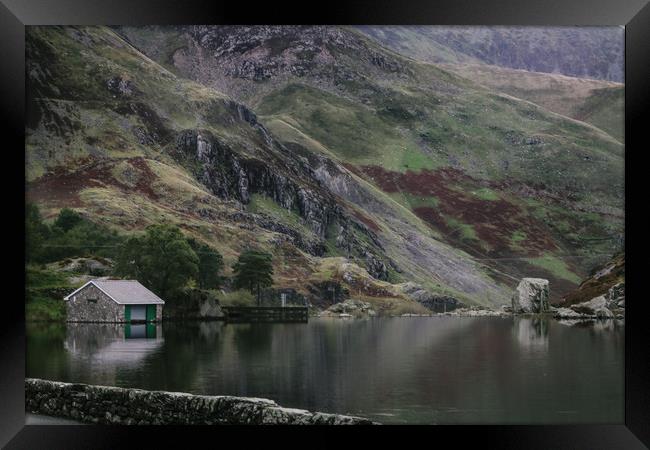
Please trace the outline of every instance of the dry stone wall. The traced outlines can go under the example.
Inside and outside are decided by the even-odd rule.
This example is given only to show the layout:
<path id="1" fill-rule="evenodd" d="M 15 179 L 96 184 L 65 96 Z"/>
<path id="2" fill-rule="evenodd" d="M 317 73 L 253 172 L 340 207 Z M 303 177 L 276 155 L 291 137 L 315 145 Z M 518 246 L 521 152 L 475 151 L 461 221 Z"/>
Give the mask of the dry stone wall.
<path id="1" fill-rule="evenodd" d="M 190 425 L 247 424 L 259 425 L 266 424 L 346 425 L 365 425 L 374 424 L 370 420 L 358 417 L 321 413 L 281 407 L 271 400 L 264 399 L 227 396 L 207 396 L 182 393 L 66 383 L 39 379 L 25 379 L 25 403 L 27 412 L 37 414 L 68 418 L 84 422 L 102 424 L 147 425 Z"/>

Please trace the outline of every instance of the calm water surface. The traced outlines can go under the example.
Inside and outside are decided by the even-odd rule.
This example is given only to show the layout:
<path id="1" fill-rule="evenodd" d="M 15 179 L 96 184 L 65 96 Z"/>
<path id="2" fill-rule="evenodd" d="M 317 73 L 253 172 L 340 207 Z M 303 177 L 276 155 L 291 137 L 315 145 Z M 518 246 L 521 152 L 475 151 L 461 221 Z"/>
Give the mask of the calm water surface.
<path id="1" fill-rule="evenodd" d="M 309 324 L 227 324 L 220 322 L 166 323 L 145 329 L 108 324 L 27 325 L 27 376 L 54 380 L 208 394 L 224 394 L 270 398 L 283 406 L 364 416 L 385 423 L 439 424 L 592 423 L 623 423 L 624 327 L 621 322 L 608 321 L 577 325 L 562 324 L 551 319 L 509 318 L 425 317 L 421 318 L 376 318 L 364 320 L 310 319 Z"/>

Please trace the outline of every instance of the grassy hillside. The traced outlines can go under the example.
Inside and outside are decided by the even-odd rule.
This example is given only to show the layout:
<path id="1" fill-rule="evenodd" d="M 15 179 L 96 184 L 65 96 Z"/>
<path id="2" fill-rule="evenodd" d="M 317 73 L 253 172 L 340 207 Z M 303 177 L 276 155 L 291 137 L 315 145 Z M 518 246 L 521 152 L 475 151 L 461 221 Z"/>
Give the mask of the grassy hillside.
<path id="1" fill-rule="evenodd" d="M 568 77 L 563 75 L 532 72 L 483 64 L 441 64 L 440 66 L 459 75 L 498 92 L 502 92 L 521 99 L 530 101 L 546 109 L 593 125 L 608 133 L 620 142 L 624 141 L 624 88 L 622 84 L 606 81 Z"/>
<path id="2" fill-rule="evenodd" d="M 28 29 L 29 118 L 26 138 L 28 194 L 50 217 L 65 205 L 89 218 L 128 233 L 160 221 L 176 223 L 188 234 L 220 250 L 228 267 L 245 247 L 256 246 L 272 252 L 276 266 L 275 284 L 307 292 L 326 278 L 348 285 L 340 271 L 322 270 L 325 258 L 342 258 L 359 269 L 368 286 L 416 281 L 432 292 L 454 296 L 467 303 L 502 305 L 521 276 L 549 277 L 555 297 L 573 288 L 599 257 L 616 249 L 623 222 L 622 195 L 623 147 L 617 140 L 593 126 L 561 116 L 536 105 L 489 89 L 438 67 L 406 58 L 384 48 L 354 30 L 332 27 L 196 27 L 165 28 L 39 27 Z M 369 288 L 363 295 L 386 299 L 386 292 Z M 583 113 L 597 116 L 595 105 Z"/>
<path id="3" fill-rule="evenodd" d="M 26 140 L 28 199 L 37 203 L 47 219 L 68 206 L 89 219 L 125 233 L 140 230 L 152 223 L 167 222 L 180 226 L 185 233 L 221 251 L 228 269 L 242 249 L 253 246 L 272 252 L 277 269 L 275 277 L 277 287 L 293 287 L 306 294 L 310 287 L 303 282 L 319 269 L 318 245 L 324 246 L 326 255 L 342 255 L 351 263 L 384 271 L 389 281 L 416 280 L 438 293 L 452 294 L 472 304 L 476 292 L 491 291 L 494 299 L 505 295 L 505 289 L 486 275 L 485 269 L 464 253 L 437 241 L 416 216 L 403 209 L 393 218 L 373 217 L 363 206 L 351 205 L 313 177 L 313 171 L 327 165 L 332 174 L 347 170 L 328 159 L 306 160 L 278 142 L 250 109 L 212 88 L 179 77 L 139 52 L 107 27 L 36 27 L 28 29 L 29 115 Z M 372 197 L 376 210 L 400 210 L 400 206 L 355 176 L 347 187 Z M 420 261 L 412 261 L 403 244 L 403 224 L 411 234 L 419 228 L 423 245 L 431 251 Z M 241 183 L 235 192 L 227 189 L 232 177 L 240 176 L 235 167 L 245 170 L 251 196 L 245 198 Z M 461 276 L 440 271 L 444 265 L 458 266 Z M 446 257 L 431 264 L 425 262 L 439 254 Z M 228 168 L 209 158 L 225 158 Z M 323 219 L 312 215 L 318 211 L 327 213 Z M 287 206 L 299 197 L 302 203 Z"/>
<path id="4" fill-rule="evenodd" d="M 277 137 L 296 151 L 307 151 L 334 158 L 356 176 L 368 181 L 427 224 L 438 237 L 488 263 L 503 283 L 526 273 L 549 277 L 560 290 L 570 289 L 589 267 L 616 249 L 622 229 L 622 197 L 623 149 L 621 143 L 592 125 L 555 114 L 550 110 L 487 88 L 434 66 L 405 58 L 384 48 L 351 29 L 297 27 L 286 30 L 278 27 L 229 28 L 191 27 L 171 30 L 182 45 L 161 52 L 168 55 L 162 62 L 179 73 L 209 85 L 217 86 L 252 105 Z M 120 30 L 140 49 L 161 51 L 150 38 L 161 30 L 130 28 Z M 450 169 L 460 172 L 449 189 L 442 191 L 435 186 L 421 193 L 414 185 L 425 183 L 446 183 Z M 560 97 L 571 90 L 566 84 L 558 88 Z M 480 197 L 466 192 L 491 192 Z M 591 82 L 590 87 L 606 83 Z"/>

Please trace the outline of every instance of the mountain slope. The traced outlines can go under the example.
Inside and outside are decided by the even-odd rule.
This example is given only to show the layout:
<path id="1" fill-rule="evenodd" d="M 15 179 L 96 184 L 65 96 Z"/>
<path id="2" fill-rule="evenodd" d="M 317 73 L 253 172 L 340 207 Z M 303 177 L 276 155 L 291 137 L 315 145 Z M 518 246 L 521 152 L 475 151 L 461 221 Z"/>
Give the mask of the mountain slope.
<path id="1" fill-rule="evenodd" d="M 505 68 L 483 64 L 440 64 L 441 67 L 493 90 L 505 93 L 521 99 L 530 101 L 552 111 L 593 125 L 608 133 L 620 142 L 624 142 L 624 86 L 620 83 L 598 80 L 569 77 L 560 75 Z"/>
<path id="2" fill-rule="evenodd" d="M 89 217 L 128 232 L 162 220 L 177 223 L 189 234 L 221 250 L 228 264 L 248 245 L 260 246 L 274 253 L 277 268 L 276 285 L 316 292 L 332 280 L 377 298 L 404 298 L 399 283 L 415 281 L 434 293 L 454 296 L 468 303 L 502 304 L 520 276 L 548 277 L 555 298 L 572 289 L 602 254 L 612 253 L 622 232 L 622 145 L 601 130 L 489 89 L 431 65 L 400 56 L 351 29 L 334 27 L 233 27 L 195 26 L 119 28 L 89 27 L 37 27 L 28 29 L 29 120 L 26 140 L 28 195 L 53 215 L 61 206 L 72 206 Z M 367 269 L 368 279 L 359 283 L 346 274 L 347 260 Z"/>
<path id="3" fill-rule="evenodd" d="M 598 79 L 619 82 L 624 81 L 624 27 L 563 27 L 437 26 L 359 26 L 358 29 L 397 52 L 419 60 L 435 63 L 454 63 L 473 64 L 480 63 L 529 71 L 562 74 L 573 77 Z"/>
<path id="4" fill-rule="evenodd" d="M 253 245 L 272 251 L 276 265 L 276 286 L 291 287 L 306 294 L 330 281 L 342 282 L 362 295 L 408 302 L 396 282 L 419 281 L 432 292 L 454 295 L 468 303 L 485 302 L 484 294 L 488 292 L 492 303 L 508 294 L 504 285 L 488 276 L 489 269 L 466 254 L 443 243 L 416 216 L 329 157 L 281 144 L 249 108 L 212 88 L 178 77 L 138 51 L 108 28 L 100 27 L 29 27 L 27 41 L 29 92 L 26 149 L 27 198 L 38 203 L 49 218 L 63 206 L 72 207 L 92 220 L 129 233 L 160 221 L 175 223 L 191 235 L 221 250 L 228 266 L 244 248 Z M 349 260 L 367 269 L 367 280 L 345 279 L 346 270 L 323 269 L 323 260 L 330 260 L 344 268 Z M 378 278 L 394 282 L 389 289 L 376 284 Z M 348 200 L 354 196 L 364 199 L 360 205 Z M 387 213 L 374 216 L 370 209 Z"/>
<path id="5" fill-rule="evenodd" d="M 494 92 L 431 65 L 403 57 L 380 46 L 352 29 L 332 27 L 196 27 L 171 28 L 119 28 L 119 32 L 145 53 L 156 56 L 161 64 L 181 75 L 222 90 L 253 107 L 275 135 L 295 152 L 330 157 L 424 221 L 440 238 L 482 260 L 499 273 L 492 276 L 509 285 L 513 278 L 529 274 L 551 278 L 558 294 L 572 287 L 595 261 L 616 249 L 622 229 L 622 144 L 605 133 L 588 124 L 560 116 L 528 102 Z M 175 43 L 162 49 L 160 41 Z"/>

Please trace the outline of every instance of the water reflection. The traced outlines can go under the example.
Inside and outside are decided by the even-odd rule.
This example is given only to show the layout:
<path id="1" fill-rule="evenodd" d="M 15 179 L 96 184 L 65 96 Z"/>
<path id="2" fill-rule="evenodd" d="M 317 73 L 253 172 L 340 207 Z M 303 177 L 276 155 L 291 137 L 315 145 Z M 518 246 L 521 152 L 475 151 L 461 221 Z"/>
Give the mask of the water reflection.
<path id="1" fill-rule="evenodd" d="M 548 352 L 549 344 L 549 333 L 548 331 L 550 318 L 546 317 L 515 317 L 513 326 L 520 348 L 530 352 L 537 352 L 544 353 Z"/>
<path id="2" fill-rule="evenodd" d="M 157 335 L 157 325 L 153 323 L 144 323 L 140 324 L 125 324 L 124 329 L 124 335 L 126 339 L 140 339 L 144 338 L 149 339 L 155 339 Z"/>
<path id="3" fill-rule="evenodd" d="M 155 338 L 147 339 L 152 331 L 113 325 L 69 324 L 67 330 L 28 329 L 28 376 L 102 384 L 209 394 L 245 395 L 271 398 L 286 406 L 367 416 L 385 423 L 540 423 L 622 422 L 623 400 L 623 325 L 599 325 L 567 327 L 551 319 L 513 318 L 434 317 L 356 320 L 318 319 L 305 324 L 227 324 L 220 322 L 165 323 L 154 328 Z"/>

